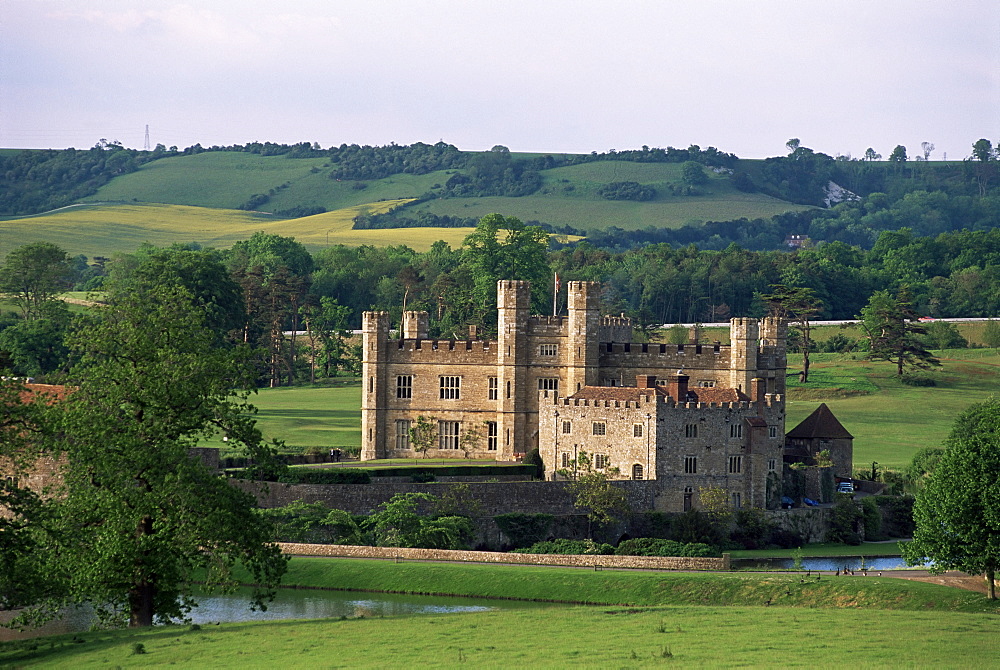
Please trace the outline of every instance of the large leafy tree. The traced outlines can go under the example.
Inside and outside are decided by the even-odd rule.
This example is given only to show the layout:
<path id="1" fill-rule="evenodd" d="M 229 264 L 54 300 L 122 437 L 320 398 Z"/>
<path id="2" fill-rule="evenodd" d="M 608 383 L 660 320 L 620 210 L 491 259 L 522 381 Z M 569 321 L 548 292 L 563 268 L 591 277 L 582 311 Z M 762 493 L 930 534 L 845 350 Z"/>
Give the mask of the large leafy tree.
<path id="1" fill-rule="evenodd" d="M 897 374 L 902 375 L 906 367 L 926 368 L 935 365 L 939 365 L 939 361 L 925 348 L 919 336 L 926 334 L 926 329 L 919 323 L 917 316 L 910 303 L 907 290 L 903 287 L 894 295 L 887 290 L 877 291 L 872 295 L 868 303 L 861 311 L 859 326 L 867 338 L 869 346 L 868 358 L 875 360 L 883 360 L 895 363 L 897 367 Z"/>
<path id="2" fill-rule="evenodd" d="M 773 293 L 761 297 L 768 303 L 770 313 L 780 318 L 796 322 L 800 329 L 803 355 L 803 369 L 799 379 L 804 383 L 808 381 L 810 362 L 809 355 L 811 348 L 811 320 L 823 309 L 823 302 L 817 298 L 813 289 L 806 287 L 777 284 L 771 286 Z"/>
<path id="3" fill-rule="evenodd" d="M 545 291 L 548 282 L 549 270 L 547 254 L 548 234 L 536 226 L 528 226 L 515 217 L 507 217 L 495 213 L 484 216 L 478 223 L 475 231 L 466 237 L 463 248 L 463 262 L 472 272 L 474 299 L 485 323 L 487 315 L 491 315 L 494 325 L 496 316 L 495 310 L 497 281 L 503 279 L 526 280 L 531 282 L 533 289 L 533 306 L 541 312 L 552 296 Z"/>
<path id="4" fill-rule="evenodd" d="M 270 463 L 275 450 L 261 442 L 246 395 L 254 376 L 244 350 L 217 347 L 217 334 L 206 325 L 205 310 L 193 306 L 192 295 L 180 287 L 154 287 L 110 295 L 110 305 L 85 320 L 67 340 L 78 362 L 69 375 L 77 387 L 55 414 L 57 430 L 48 445 L 51 454 L 65 456 L 62 490 L 45 505 L 58 523 L 55 531 L 38 538 L 47 571 L 64 584 L 64 592 L 46 603 L 50 606 L 87 601 L 112 620 L 123 616 L 132 627 L 150 625 L 156 619 L 180 616 L 194 604 L 191 583 L 200 578 L 215 586 L 231 585 L 233 565 L 241 561 L 260 586 L 253 595 L 253 605 L 264 605 L 285 570 L 285 561 L 277 547 L 269 542 L 271 527 L 256 513 L 253 497 L 229 485 L 188 452 L 202 438 L 222 432 L 260 463 Z"/>
<path id="5" fill-rule="evenodd" d="M 1000 564 L 1000 398 L 993 397 L 985 402 L 974 405 L 958 416 L 945 445 L 946 449 L 915 501 L 913 512 L 916 528 L 912 542 L 902 547 L 907 563 L 916 564 L 930 558 L 933 572 L 955 569 L 974 574 L 985 574 L 990 599 L 996 599 L 995 581 L 997 568 Z"/>
<path id="6" fill-rule="evenodd" d="M 68 278 L 70 274 L 69 260 L 65 251 L 56 245 L 48 242 L 35 242 L 16 248 L 7 255 L 4 265 L 0 270 L 0 292 L 8 295 L 15 303 L 26 320 L 42 318 L 45 304 L 69 288 Z"/>

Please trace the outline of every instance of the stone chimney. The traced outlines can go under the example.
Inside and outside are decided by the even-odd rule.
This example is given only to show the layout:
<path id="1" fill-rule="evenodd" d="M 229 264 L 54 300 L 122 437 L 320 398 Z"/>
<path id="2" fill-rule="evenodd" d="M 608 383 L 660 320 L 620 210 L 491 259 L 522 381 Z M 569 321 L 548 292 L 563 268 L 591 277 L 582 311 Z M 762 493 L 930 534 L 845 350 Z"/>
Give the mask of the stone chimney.
<path id="1" fill-rule="evenodd" d="M 475 324 L 468 324 L 468 340 L 476 340 L 478 337 L 478 326 Z"/>
<path id="2" fill-rule="evenodd" d="M 689 376 L 684 374 L 680 369 L 675 376 L 668 378 L 667 389 L 669 395 L 677 402 L 687 402 Z"/>
<path id="3" fill-rule="evenodd" d="M 752 399 L 759 407 L 763 407 L 764 403 L 767 383 L 765 379 L 759 377 L 751 379 L 750 395 Z"/>

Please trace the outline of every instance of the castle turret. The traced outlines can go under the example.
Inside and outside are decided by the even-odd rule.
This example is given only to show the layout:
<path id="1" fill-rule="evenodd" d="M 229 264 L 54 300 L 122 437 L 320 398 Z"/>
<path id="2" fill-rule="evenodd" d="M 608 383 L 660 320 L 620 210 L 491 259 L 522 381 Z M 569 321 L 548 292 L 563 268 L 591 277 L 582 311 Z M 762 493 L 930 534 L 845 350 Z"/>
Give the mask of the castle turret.
<path id="1" fill-rule="evenodd" d="M 567 388 L 564 395 L 571 395 L 585 386 L 596 386 L 599 382 L 599 333 L 601 325 L 600 308 L 600 284 L 596 282 L 571 281 L 568 286 L 569 345 L 563 359 L 567 367 Z"/>
<path id="2" fill-rule="evenodd" d="M 525 281 L 500 280 L 497 290 L 498 326 L 497 378 L 498 394 L 497 402 L 498 460 L 512 460 L 515 453 L 527 452 L 528 406 L 526 395 L 528 356 L 527 328 L 531 296 L 529 283 Z"/>
<path id="3" fill-rule="evenodd" d="M 402 330 L 402 337 L 405 339 L 425 339 L 428 337 L 429 323 L 429 315 L 427 311 L 403 311 Z"/>
<path id="4" fill-rule="evenodd" d="M 362 441 L 361 460 L 369 460 L 386 456 L 386 428 L 384 407 L 387 384 L 387 353 L 389 326 L 389 314 L 384 311 L 368 311 L 363 313 L 362 322 L 362 371 L 363 387 L 361 407 L 362 421 Z"/>
<path id="5" fill-rule="evenodd" d="M 787 321 L 777 317 L 769 316 L 761 320 L 761 371 L 768 379 L 768 392 L 784 395 L 786 391 L 785 382 L 785 374 L 787 366 L 786 348 L 787 336 Z"/>
<path id="6" fill-rule="evenodd" d="M 748 393 L 751 389 L 751 380 L 757 376 L 759 344 L 759 326 L 756 319 L 743 317 L 731 319 L 731 330 L 730 387 Z"/>

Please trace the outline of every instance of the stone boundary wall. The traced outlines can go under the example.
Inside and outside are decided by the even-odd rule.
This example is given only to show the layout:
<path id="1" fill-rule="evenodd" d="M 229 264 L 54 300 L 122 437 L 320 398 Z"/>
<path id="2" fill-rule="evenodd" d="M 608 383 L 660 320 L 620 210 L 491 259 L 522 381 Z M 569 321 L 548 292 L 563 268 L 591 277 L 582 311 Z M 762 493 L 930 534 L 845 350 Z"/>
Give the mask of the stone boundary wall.
<path id="1" fill-rule="evenodd" d="M 353 514 L 367 515 L 398 493 L 420 492 L 440 496 L 455 485 L 441 482 L 423 483 L 412 483 L 401 481 L 366 484 L 297 484 L 267 483 L 232 479 L 231 484 L 254 495 L 262 508 L 281 507 L 300 500 L 307 503 L 320 502 L 334 509 L 341 509 Z M 566 482 L 517 481 L 513 482 L 474 482 L 468 484 L 471 496 L 479 503 L 478 515 L 489 516 L 511 512 L 546 513 L 558 516 L 579 514 L 580 510 L 574 507 L 572 496 L 565 490 Z M 614 486 L 625 490 L 631 510 L 653 510 L 657 480 L 623 480 L 612 482 Z"/>
<path id="2" fill-rule="evenodd" d="M 319 556 L 349 558 L 468 562 L 503 564 L 516 564 L 658 570 L 729 570 L 731 565 L 730 554 L 725 554 L 720 558 L 661 557 L 639 556 L 531 554 L 383 547 L 287 543 L 277 543 L 283 553 L 296 556 Z"/>

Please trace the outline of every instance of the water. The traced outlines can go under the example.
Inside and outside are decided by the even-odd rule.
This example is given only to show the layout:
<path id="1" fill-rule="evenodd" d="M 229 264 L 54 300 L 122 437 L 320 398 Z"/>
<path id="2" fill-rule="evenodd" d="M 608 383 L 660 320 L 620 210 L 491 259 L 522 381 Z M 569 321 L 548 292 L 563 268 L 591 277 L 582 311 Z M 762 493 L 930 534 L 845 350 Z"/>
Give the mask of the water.
<path id="1" fill-rule="evenodd" d="M 837 557 L 818 557 L 802 559 L 802 568 L 806 570 L 833 572 L 846 569 L 857 571 L 866 566 L 869 572 L 873 571 L 906 569 L 913 566 L 907 566 L 900 556 L 883 556 L 873 557 L 851 556 L 841 556 Z M 733 567 L 748 569 L 781 570 L 794 568 L 794 558 L 773 558 L 771 559 L 733 559 Z"/>
<path id="2" fill-rule="evenodd" d="M 435 596 L 418 596 L 315 590 L 281 589 L 266 612 L 252 612 L 248 607 L 250 591 L 242 589 L 232 594 L 216 594 L 199 598 L 199 606 L 188 615 L 194 624 L 209 625 L 219 622 L 231 622 L 350 617 L 375 617 L 486 611 L 498 609 L 520 609 L 554 606 L 548 603 Z M 31 638 L 40 636 L 87 631 L 94 621 L 92 609 L 84 607 L 68 609 L 62 619 L 24 633 L 0 627 L 0 641 Z M 0 613 L 0 622 L 13 619 L 13 613 Z"/>

